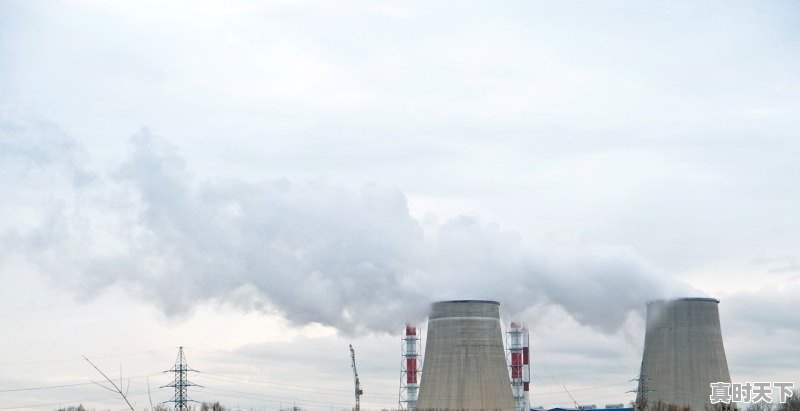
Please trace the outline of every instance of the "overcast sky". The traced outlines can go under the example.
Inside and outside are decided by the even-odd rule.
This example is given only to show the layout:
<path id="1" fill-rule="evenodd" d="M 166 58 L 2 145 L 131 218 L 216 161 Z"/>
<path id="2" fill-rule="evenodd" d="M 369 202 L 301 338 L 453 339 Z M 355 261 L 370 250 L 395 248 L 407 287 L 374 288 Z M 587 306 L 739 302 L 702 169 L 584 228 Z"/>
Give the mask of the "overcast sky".
<path id="1" fill-rule="evenodd" d="M 120 409 L 120 401 L 90 381 L 99 376 L 80 356 L 85 354 L 110 374 L 128 378 L 137 409 L 149 408 L 148 380 L 154 402 L 170 399 L 168 370 L 182 344 L 196 373 L 190 396 L 234 406 L 274 409 L 294 403 L 310 410 L 351 407 L 352 382 L 347 343 L 355 346 L 366 408 L 395 407 L 400 375 L 399 329 L 405 321 L 423 322 L 429 302 L 440 299 L 484 298 L 500 300 L 504 321 L 520 320 L 531 328 L 533 406 L 572 405 L 564 385 L 581 405 L 630 402 L 641 360 L 644 302 L 655 297 L 712 296 L 719 298 L 723 336 L 733 381 L 800 381 L 800 45 L 800 6 L 794 2 L 535 2 L 87 1 L 59 2 L 0 1 L 0 189 L 0 409 L 46 410 L 81 403 L 89 407 Z"/>

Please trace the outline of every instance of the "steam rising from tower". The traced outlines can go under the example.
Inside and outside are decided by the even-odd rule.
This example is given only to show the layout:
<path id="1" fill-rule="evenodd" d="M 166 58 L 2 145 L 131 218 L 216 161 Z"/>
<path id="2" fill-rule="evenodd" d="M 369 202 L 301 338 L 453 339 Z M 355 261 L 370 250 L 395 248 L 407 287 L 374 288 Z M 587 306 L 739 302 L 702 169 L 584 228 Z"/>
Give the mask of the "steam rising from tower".
<path id="1" fill-rule="evenodd" d="M 662 300 L 652 301 L 647 304 L 647 324 L 644 350 L 637 395 L 637 403 L 640 408 L 647 408 L 659 402 L 680 406 L 688 406 L 695 410 L 702 410 L 709 404 L 710 382 L 731 382 L 722 339 L 718 308 L 719 300 L 711 298 L 683 298 L 675 300 Z"/>
<path id="2" fill-rule="evenodd" d="M 417 410 L 491 410 L 516 411 L 505 357 L 499 317 L 499 303 L 492 301 L 460 300 L 434 303 L 429 317 L 425 358 L 425 374 L 421 384 Z"/>

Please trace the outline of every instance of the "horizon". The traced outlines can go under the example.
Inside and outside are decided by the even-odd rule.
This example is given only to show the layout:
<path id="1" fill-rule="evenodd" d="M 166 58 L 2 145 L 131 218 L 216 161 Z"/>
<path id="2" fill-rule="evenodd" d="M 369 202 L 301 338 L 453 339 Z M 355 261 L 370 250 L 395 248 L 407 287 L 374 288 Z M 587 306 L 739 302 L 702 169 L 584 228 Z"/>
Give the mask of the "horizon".
<path id="1" fill-rule="evenodd" d="M 703 3 L 679 2 L 458 2 L 186 1 L 77 1 L 51 2 L 0 1 L 0 327 L 5 337 L 0 355 L 0 409 L 47 411 L 80 403 L 89 408 L 117 410 L 126 405 L 94 382 L 100 375 L 80 356 L 85 355 L 112 378 L 128 378 L 136 409 L 150 408 L 146 385 L 149 380 L 154 403 L 170 399 L 165 373 L 182 345 L 203 389 L 189 390 L 195 399 L 276 410 L 291 402 L 310 410 L 352 404 L 353 388 L 348 343 L 356 349 L 365 410 L 397 406 L 400 380 L 400 334 L 405 323 L 424 324 L 432 301 L 478 298 L 499 301 L 503 328 L 513 321 L 526 324 L 531 334 L 531 406 L 630 403 L 643 357 L 646 302 L 685 296 L 716 299 L 732 382 L 791 381 L 800 389 L 800 147 L 800 30 L 800 5 L 791 1 Z"/>

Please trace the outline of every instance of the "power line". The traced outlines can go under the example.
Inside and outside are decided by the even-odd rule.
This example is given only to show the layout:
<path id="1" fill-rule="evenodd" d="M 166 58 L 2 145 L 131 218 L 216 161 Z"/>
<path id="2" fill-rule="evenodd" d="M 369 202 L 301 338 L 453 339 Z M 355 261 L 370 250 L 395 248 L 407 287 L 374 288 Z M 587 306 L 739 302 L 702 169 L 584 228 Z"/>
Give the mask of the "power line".
<path id="1" fill-rule="evenodd" d="M 253 379 L 248 379 L 246 380 L 231 376 L 216 373 L 206 372 L 202 372 L 199 374 L 213 375 L 226 378 L 243 381 L 247 381 L 258 382 L 264 384 L 275 385 L 287 387 L 292 387 L 313 389 L 322 390 L 351 393 L 352 390 L 344 390 L 338 389 L 307 386 L 287 384 Z"/>
<path id="2" fill-rule="evenodd" d="M 67 384 L 46 386 L 26 387 L 22 388 L 6 389 L 0 390 L 0 393 L 13 392 L 29 391 L 64 388 L 80 386 L 87 385 L 93 385 L 97 383 L 91 381 L 87 381 L 89 382 L 73 383 Z M 155 373 L 151 374 L 140 375 L 126 378 L 127 380 L 143 378 L 151 376 L 159 375 L 162 373 Z"/>
<path id="3" fill-rule="evenodd" d="M 344 397 L 350 398 L 352 394 L 344 394 L 344 390 L 340 390 L 317 387 L 302 387 L 309 389 L 285 388 L 286 386 L 295 387 L 285 384 L 280 384 L 285 387 L 272 387 L 275 388 L 279 388 L 283 390 L 329 396 Z M 231 377 L 218 378 L 207 375 L 210 373 L 198 373 L 197 376 L 198 377 L 224 382 L 229 382 L 235 384 L 241 384 L 261 387 L 272 384 L 279 385 L 276 383 L 263 383 L 259 384 Z M 396 398 L 394 395 L 387 395 L 373 394 L 369 397 L 380 397 L 390 399 Z M 333 392 L 323 392 L 326 391 L 335 391 Z"/>
<path id="4" fill-rule="evenodd" d="M 33 387 L 22 388 L 12 389 L 6 389 L 0 390 L 0 393 L 14 392 L 29 391 L 39 390 L 52 389 L 72 387 L 88 385 L 94 385 L 94 382 L 83 382 L 85 383 L 80 383 L 60 385 L 47 386 Z"/>
<path id="5" fill-rule="evenodd" d="M 54 406 L 59 406 L 65 403 L 70 403 L 94 401 L 100 401 L 114 399 L 119 399 L 119 395 L 108 395 L 101 397 L 86 398 L 63 400 L 56 402 L 41 404 L 25 405 L 21 405 L 9 407 L 0 407 L 0 410 L 29 409 L 34 408 Z M 132 391 L 129 395 L 136 395 L 148 392 L 146 391 L 148 390 Z"/>
<path id="6" fill-rule="evenodd" d="M 198 376 L 207 375 L 212 375 L 227 378 L 239 382 L 255 382 L 268 385 L 275 385 L 283 387 L 288 387 L 303 388 L 320 391 L 328 391 L 352 393 L 352 390 L 345 390 L 339 389 L 318 387 L 298 385 L 289 384 L 253 379 L 246 379 L 217 373 L 205 372 L 198 372 Z M 396 395 L 392 394 L 370 394 L 370 397 L 377 397 L 377 396 L 389 398 L 396 398 Z M 206 376 L 205 378 L 211 378 Z"/>
<path id="7" fill-rule="evenodd" d="M 592 390 L 617 386 L 627 384 L 631 382 L 629 379 L 628 381 L 617 383 L 602 385 L 585 387 L 576 389 L 570 389 L 569 392 L 587 391 Z M 551 391 L 549 392 L 543 392 L 535 393 L 535 395 L 563 394 L 564 394 L 564 391 Z"/>
<path id="8" fill-rule="evenodd" d="M 188 373 L 195 371 L 188 366 L 182 345 L 179 349 L 175 364 L 172 369 L 165 371 L 166 372 L 174 372 L 174 378 L 173 382 L 161 388 L 171 387 L 174 388 L 175 392 L 172 398 L 165 402 L 171 402 L 175 404 L 175 411 L 188 411 L 189 409 L 188 402 L 193 402 L 188 396 L 188 386 L 198 386 L 188 380 Z"/>
<path id="9" fill-rule="evenodd" d="M 72 362 L 83 362 L 82 358 L 77 357 L 75 358 L 71 358 L 37 361 L 9 363 L 0 363 L 0 366 L 15 366 L 38 365 L 59 363 Z M 176 347 L 170 347 L 168 348 L 163 348 L 132 352 L 113 354 L 98 356 L 88 356 L 92 359 L 102 359 L 123 357 L 140 355 L 150 353 L 162 352 L 168 350 L 172 350 Z"/>

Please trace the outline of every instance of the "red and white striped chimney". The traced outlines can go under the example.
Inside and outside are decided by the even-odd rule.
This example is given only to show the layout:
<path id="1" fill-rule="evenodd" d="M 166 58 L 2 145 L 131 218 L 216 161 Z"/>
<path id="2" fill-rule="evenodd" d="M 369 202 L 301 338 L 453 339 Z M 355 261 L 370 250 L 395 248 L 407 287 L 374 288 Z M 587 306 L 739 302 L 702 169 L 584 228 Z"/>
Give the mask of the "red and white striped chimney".
<path id="1" fill-rule="evenodd" d="M 529 387 L 530 385 L 530 367 L 529 344 L 529 332 L 527 328 L 523 327 L 522 330 L 522 370 L 523 392 L 523 403 L 524 411 L 529 411 L 530 405 Z"/>
<path id="2" fill-rule="evenodd" d="M 515 322 L 512 322 L 507 332 L 507 348 L 509 352 L 509 358 L 510 378 L 516 411 L 529 411 L 528 388 L 529 390 L 528 342 L 527 330 Z"/>
<path id="3" fill-rule="evenodd" d="M 420 344 L 420 339 L 417 328 L 411 325 L 406 325 L 404 331 L 402 338 L 402 352 L 403 358 L 400 394 L 400 405 L 402 409 L 405 404 L 405 408 L 410 411 L 415 410 L 418 397 L 419 387 L 419 370 Z"/>

